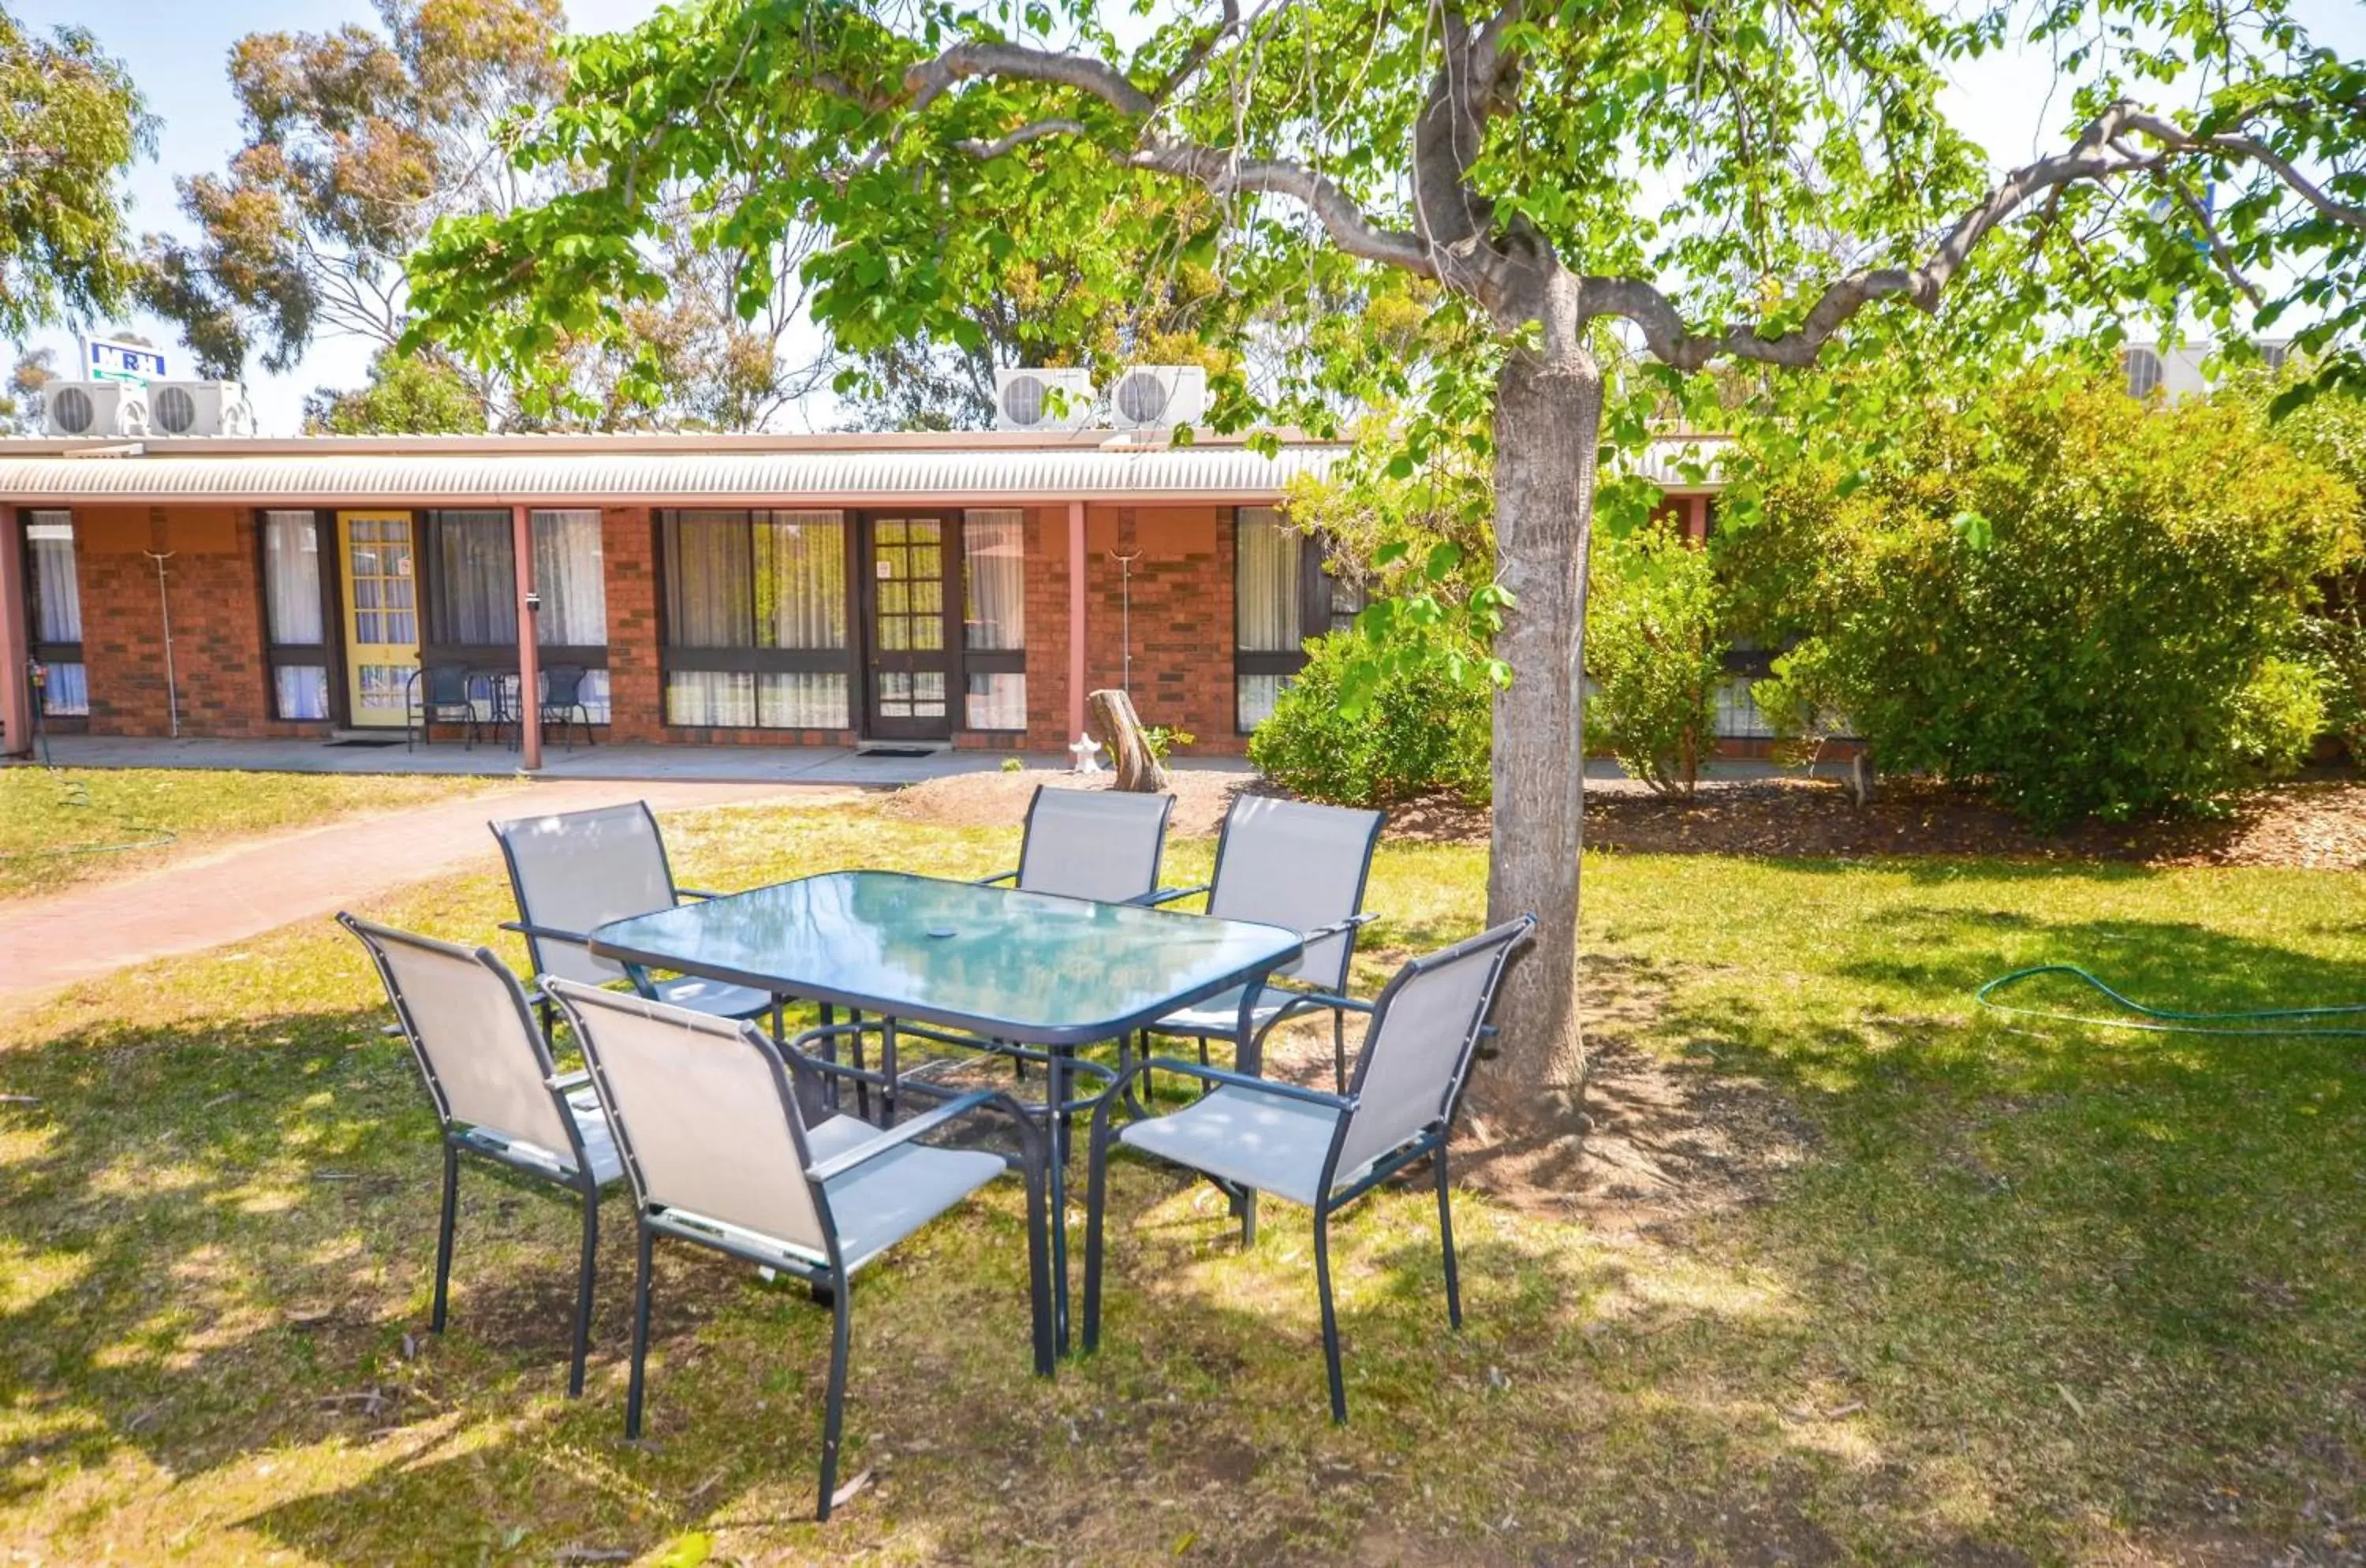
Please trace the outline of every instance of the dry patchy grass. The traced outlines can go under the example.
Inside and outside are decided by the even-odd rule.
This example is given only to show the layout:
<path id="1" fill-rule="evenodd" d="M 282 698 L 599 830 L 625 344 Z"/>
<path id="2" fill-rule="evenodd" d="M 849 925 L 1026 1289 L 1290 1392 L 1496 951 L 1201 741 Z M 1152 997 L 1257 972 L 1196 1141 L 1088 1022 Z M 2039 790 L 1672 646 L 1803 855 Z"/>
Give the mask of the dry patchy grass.
<path id="1" fill-rule="evenodd" d="M 2354 885 L 2312 873 L 1609 857 L 1589 863 L 1590 1005 L 1606 1055 L 1594 1165 L 1561 1213 L 1460 1201 L 1468 1329 L 1448 1333 L 1427 1192 L 1383 1191 L 1337 1227 L 1353 1425 L 1326 1421 L 1305 1221 L 1277 1202 L 1245 1254 L 1209 1190 L 1133 1165 L 1119 1172 L 1105 1348 L 1043 1382 L 1028 1375 L 1019 1201 L 1008 1190 L 934 1227 L 857 1284 L 847 1474 L 873 1480 L 829 1527 L 807 1517 L 828 1316 L 719 1258 L 663 1252 L 648 1443 L 620 1441 L 630 1225 L 612 1204 L 588 1397 L 561 1398 L 574 1229 L 567 1205 L 470 1172 L 449 1334 L 425 1335 L 437 1168 L 429 1119 L 357 948 L 321 925 L 86 986 L 11 1029 L 1 1068 L 0 1137 L 0 1540 L 45 1561 L 558 1563 L 616 1551 L 651 1562 L 1078 1563 L 2234 1563 L 2353 1557 L 2366 1444 L 2358 1044 L 2022 1032 L 1967 1011 L 1972 982 L 2043 956 L 2088 963 L 2176 1006 L 2346 998 L 2366 973 L 2366 929 Z M 669 823 L 684 879 L 722 886 L 858 863 L 971 874 L 1008 863 L 1013 833 L 915 827 L 860 807 L 715 810 Z M 1366 986 L 1395 953 L 1465 933 L 1479 919 L 1481 859 L 1468 849 L 1385 851 Z M 414 888 L 372 914 L 478 940 L 509 911 L 498 883 L 469 877 Z M 1208 845 L 1183 843 L 1172 878 L 1201 873 Z M 1307 1039 L 1282 1058 L 1311 1068 L 1328 1043 Z"/>

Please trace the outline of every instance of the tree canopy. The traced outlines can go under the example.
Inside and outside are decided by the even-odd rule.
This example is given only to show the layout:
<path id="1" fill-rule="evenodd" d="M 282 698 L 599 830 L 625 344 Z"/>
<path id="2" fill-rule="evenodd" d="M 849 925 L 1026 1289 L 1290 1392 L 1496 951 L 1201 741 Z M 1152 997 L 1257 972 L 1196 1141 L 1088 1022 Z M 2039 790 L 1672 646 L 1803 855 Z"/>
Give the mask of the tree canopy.
<path id="1" fill-rule="evenodd" d="M 2336 376 L 2357 370 L 2336 339 L 2366 311 L 2366 68 L 2315 45 L 2283 0 L 2230 11 L 2210 0 L 2067 0 L 2031 11 L 1900 0 L 1628 0 L 1552 6 L 1535 0 L 1219 0 L 1149 10 L 1082 0 L 694 0 L 624 34 L 570 44 L 569 94 L 522 147 L 528 164 L 580 171 L 574 186 L 536 207 L 443 222 L 411 268 L 427 330 L 479 364 L 529 364 L 557 335 L 613 336 L 633 305 L 663 296 L 664 189 L 727 181 L 733 200 L 699 216 L 697 243 L 723 249 L 794 230 L 815 237 L 799 273 L 817 319 L 851 353 L 917 338 L 974 345 L 979 305 L 1035 259 L 1027 236 L 1060 231 L 1101 236 L 1097 290 L 1141 288 L 1145 269 L 1195 264 L 1222 281 L 1205 326 L 1229 345 L 1266 337 L 1290 370 L 1263 397 L 1238 372 L 1218 378 L 1216 423 L 1335 414 L 1343 396 L 1418 397 L 1391 466 L 1454 439 L 1490 464 L 1502 626 L 1493 649 L 1515 675 L 1495 696 L 1491 917 L 1539 914 L 1538 944 L 1506 982 L 1505 1058 L 1525 1081 L 1573 1091 L 1584 1076 L 1574 1009 L 1581 802 L 1579 675 L 1599 448 L 1633 446 L 1659 400 L 1705 407 L 1721 361 L 1799 368 L 1839 358 L 1912 375 L 2088 306 L 2145 300 L 2211 327 L 2313 311 L 2302 336 Z M 2011 39 L 2056 59 L 2060 142 L 2019 169 L 2000 172 L 1943 110 L 1948 73 Z M 1418 295 L 1453 355 L 1409 363 L 1326 354 L 1341 318 Z M 740 309 L 761 309 L 775 283 L 749 269 Z"/>
<path id="2" fill-rule="evenodd" d="M 47 39 L 28 33 L 5 8 L 0 8 L 0 333 L 20 340 L 32 329 L 107 314 L 122 307 L 137 274 L 120 183 L 135 158 L 154 149 L 154 122 L 122 64 L 105 54 L 90 31 L 77 27 L 60 28 Z"/>

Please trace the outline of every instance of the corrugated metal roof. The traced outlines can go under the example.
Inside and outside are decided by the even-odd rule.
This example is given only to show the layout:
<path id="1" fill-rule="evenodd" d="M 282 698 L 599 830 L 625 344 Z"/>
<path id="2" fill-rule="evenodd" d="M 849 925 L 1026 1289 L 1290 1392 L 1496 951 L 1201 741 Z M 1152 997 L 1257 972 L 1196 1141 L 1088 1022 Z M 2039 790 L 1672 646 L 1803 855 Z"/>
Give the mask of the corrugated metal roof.
<path id="1" fill-rule="evenodd" d="M 1171 497 L 1249 503 L 1275 500 L 1296 476 L 1326 474 L 1346 450 L 1335 446 L 1288 445 L 1272 458 L 1234 444 L 1152 449 L 817 450 L 667 452 L 562 452 L 182 456 L 141 454 L 0 457 L 0 500 L 22 504 L 70 501 L 151 503 L 187 501 L 253 504 L 559 504 L 591 502 L 699 505 L 930 502 L 974 504 Z"/>
<path id="2" fill-rule="evenodd" d="M 1637 473 L 1672 491 L 1705 491 L 1723 487 L 1723 458 L 1734 443 L 1731 436 L 1706 434 L 1685 434 L 1655 436 L 1634 459 Z"/>

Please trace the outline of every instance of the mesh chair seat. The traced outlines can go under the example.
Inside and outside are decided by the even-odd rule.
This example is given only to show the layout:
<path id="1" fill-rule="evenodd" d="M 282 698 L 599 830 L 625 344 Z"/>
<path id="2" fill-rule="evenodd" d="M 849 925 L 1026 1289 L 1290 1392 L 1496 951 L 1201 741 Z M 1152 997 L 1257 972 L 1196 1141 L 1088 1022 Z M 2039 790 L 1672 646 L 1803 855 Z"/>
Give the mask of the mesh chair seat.
<path id="1" fill-rule="evenodd" d="M 738 1019 L 752 1017 L 768 1011 L 774 1002 L 771 994 L 749 987 L 696 976 L 685 976 L 654 981 L 657 1000 L 718 1018 Z"/>
<path id="2" fill-rule="evenodd" d="M 1121 1142 L 1145 1153 L 1234 1184 L 1272 1193 L 1310 1207 L 1316 1207 L 1322 1171 L 1338 1125 L 1338 1112 L 1331 1108 L 1245 1088 L 1218 1088 L 1182 1110 L 1127 1124 L 1117 1133 Z"/>
<path id="3" fill-rule="evenodd" d="M 623 1167 L 611 1126 L 592 1089 L 586 1088 L 567 1097 L 565 1103 L 579 1134 L 594 1183 L 603 1186 L 622 1176 Z M 479 1126 L 470 1129 L 464 1136 L 514 1163 L 528 1163 L 557 1179 L 570 1181 L 577 1174 L 575 1162 L 569 1151 L 550 1149 L 530 1140 L 507 1134 L 495 1128 Z"/>
<path id="4" fill-rule="evenodd" d="M 907 1145 L 868 1162 L 826 1184 L 844 1268 L 849 1276 L 1008 1170 L 1000 1156 L 986 1153 Z M 672 1210 L 669 1218 L 711 1231 L 746 1251 L 772 1254 L 784 1266 L 804 1269 L 824 1261 L 823 1255 L 801 1245 L 684 1210 Z M 877 1138 L 882 1129 L 853 1117 L 838 1116 L 809 1130 L 809 1147 L 819 1163 Z"/>
<path id="5" fill-rule="evenodd" d="M 1155 1032 L 1185 1036 L 1215 1036 L 1231 1038 L 1239 1026 L 1241 999 L 1245 987 L 1237 987 L 1166 1016 L 1149 1027 Z M 1293 1002 L 1303 998 L 1285 988 L 1266 987 L 1252 1007 L 1250 1017 L 1252 1032 L 1260 1032 Z"/>

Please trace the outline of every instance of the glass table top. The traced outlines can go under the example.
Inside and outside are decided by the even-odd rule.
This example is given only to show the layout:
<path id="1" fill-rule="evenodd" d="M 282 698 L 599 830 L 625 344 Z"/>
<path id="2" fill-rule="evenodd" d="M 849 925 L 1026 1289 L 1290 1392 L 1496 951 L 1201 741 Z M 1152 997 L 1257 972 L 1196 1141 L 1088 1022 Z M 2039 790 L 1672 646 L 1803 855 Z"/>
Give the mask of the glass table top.
<path id="1" fill-rule="evenodd" d="M 888 872 L 853 871 L 821 874 L 612 922 L 590 934 L 592 951 L 612 960 L 695 974 L 907 1019 L 964 1028 L 1030 1044 L 1071 1044 L 1104 1041 L 1287 963 L 1301 952 L 1301 934 L 1282 928 Z"/>

